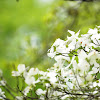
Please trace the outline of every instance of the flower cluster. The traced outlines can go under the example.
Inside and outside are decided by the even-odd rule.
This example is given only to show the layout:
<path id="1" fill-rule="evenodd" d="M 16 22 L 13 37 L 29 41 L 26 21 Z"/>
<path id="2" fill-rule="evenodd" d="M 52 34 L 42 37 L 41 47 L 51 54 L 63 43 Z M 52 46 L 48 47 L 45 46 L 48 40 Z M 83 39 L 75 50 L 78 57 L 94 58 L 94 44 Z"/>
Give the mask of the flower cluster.
<path id="1" fill-rule="evenodd" d="M 88 34 L 80 35 L 80 31 L 79 31 L 76 33 L 72 31 L 68 30 L 68 31 L 71 35 L 69 38 L 68 36 L 66 40 L 57 39 L 48 51 L 48 56 L 55 59 L 56 62 L 53 67 L 49 68 L 46 72 L 42 71 L 41 71 L 37 68 L 33 68 L 25 67 L 25 65 L 23 64 L 18 65 L 18 71 L 12 71 L 12 76 L 17 77 L 22 77 L 26 85 L 24 86 L 26 87 L 21 90 L 18 88 L 22 94 L 15 97 L 18 100 L 23 100 L 29 98 L 33 100 L 35 99 L 46 100 L 71 100 L 71 99 L 75 100 L 87 99 L 91 100 L 100 98 L 100 33 L 100 26 L 96 27 L 98 28 L 91 29 L 86 33 Z M 35 97 L 32 97 L 34 96 L 29 94 L 33 93 Z"/>

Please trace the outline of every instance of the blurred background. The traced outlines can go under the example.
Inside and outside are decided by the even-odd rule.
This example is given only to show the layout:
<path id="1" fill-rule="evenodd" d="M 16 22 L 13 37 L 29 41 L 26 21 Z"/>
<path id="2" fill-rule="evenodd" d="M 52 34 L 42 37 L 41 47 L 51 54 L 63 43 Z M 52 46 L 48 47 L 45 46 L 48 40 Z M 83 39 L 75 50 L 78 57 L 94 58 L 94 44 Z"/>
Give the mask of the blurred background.
<path id="1" fill-rule="evenodd" d="M 14 70 L 14 66 L 17 69 L 18 64 L 24 64 L 27 66 L 33 67 L 37 67 L 41 70 L 46 70 L 46 69 L 51 67 L 55 61 L 47 56 L 47 52 L 48 50 L 57 38 L 66 39 L 68 34 L 67 30 L 71 30 L 76 32 L 80 29 L 82 34 L 86 33 L 87 32 L 89 28 L 93 28 L 97 25 L 100 25 L 100 2 L 86 2 L 74 1 L 54 0 L 0 0 L 0 67 L 3 71 L 3 74 L 8 83 L 12 86 L 14 85 L 14 82 L 12 82 L 11 71 Z"/>

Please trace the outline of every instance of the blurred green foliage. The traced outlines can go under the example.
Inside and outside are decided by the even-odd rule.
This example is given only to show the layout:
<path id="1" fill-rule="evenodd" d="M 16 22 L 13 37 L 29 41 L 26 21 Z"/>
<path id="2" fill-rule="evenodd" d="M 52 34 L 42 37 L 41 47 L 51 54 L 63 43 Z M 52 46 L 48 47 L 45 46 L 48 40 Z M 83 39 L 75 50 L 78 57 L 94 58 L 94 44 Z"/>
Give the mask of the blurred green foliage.
<path id="1" fill-rule="evenodd" d="M 7 80 L 9 84 L 14 85 L 14 82 L 10 81 L 12 80 L 11 75 L 11 70 L 14 70 L 14 65 L 17 69 L 18 64 L 23 63 L 27 66 L 33 67 L 37 67 L 40 69 L 45 70 L 51 66 L 53 66 L 54 61 L 47 57 L 47 51 L 53 43 L 57 38 L 66 39 L 68 34 L 67 30 L 69 29 L 76 32 L 80 29 L 82 34 L 86 33 L 88 30 L 88 28 L 94 28 L 95 26 L 100 24 L 100 2 L 77 2 L 73 1 L 55 0 L 51 2 L 44 0 L 19 0 L 19 3 L 15 0 L 0 0 L 0 67 L 4 72 L 4 76 Z"/>

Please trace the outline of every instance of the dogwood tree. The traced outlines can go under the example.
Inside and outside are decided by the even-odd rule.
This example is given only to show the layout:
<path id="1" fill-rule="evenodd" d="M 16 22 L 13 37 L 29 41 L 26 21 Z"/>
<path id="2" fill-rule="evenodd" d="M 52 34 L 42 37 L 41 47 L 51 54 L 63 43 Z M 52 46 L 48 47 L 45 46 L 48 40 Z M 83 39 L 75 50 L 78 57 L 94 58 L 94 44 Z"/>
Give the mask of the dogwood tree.
<path id="1" fill-rule="evenodd" d="M 92 100 L 98 100 L 100 97 L 100 26 L 97 26 L 97 27 L 93 29 L 89 29 L 89 31 L 85 34 L 80 35 L 80 30 L 76 33 L 72 31 L 68 30 L 71 36 L 69 38 L 68 36 L 66 40 L 57 39 L 48 51 L 47 55 L 56 61 L 53 67 L 50 68 L 45 71 L 41 71 L 37 68 L 31 68 L 27 67 L 26 68 L 24 64 L 19 64 L 18 66 L 18 70 L 16 71 L 12 71 L 12 76 L 17 78 L 17 84 L 16 88 L 12 89 L 3 78 L 2 71 L 0 71 L 0 78 L 1 76 L 0 86 L 5 89 L 4 93 L 0 87 L 0 99 L 7 100 L 12 100 L 6 96 L 5 93 L 7 90 L 11 96 L 12 96 L 13 100 L 29 100 L 27 99 L 34 100 L 85 100 L 83 99 Z M 21 88 L 19 86 L 18 78 L 20 78 L 23 80 L 23 84 Z"/>

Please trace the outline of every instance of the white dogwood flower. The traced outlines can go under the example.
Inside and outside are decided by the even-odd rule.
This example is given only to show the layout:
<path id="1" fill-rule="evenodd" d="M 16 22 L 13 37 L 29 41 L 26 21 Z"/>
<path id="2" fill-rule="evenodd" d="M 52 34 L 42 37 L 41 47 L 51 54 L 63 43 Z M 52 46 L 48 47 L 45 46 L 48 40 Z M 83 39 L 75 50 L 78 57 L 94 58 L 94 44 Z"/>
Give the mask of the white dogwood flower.
<path id="1" fill-rule="evenodd" d="M 6 98 L 5 94 L 4 96 L 5 91 L 4 93 L 0 87 L 0 98 L 1 100 L 5 100 Z"/>
<path id="2" fill-rule="evenodd" d="M 46 91 L 44 91 L 40 88 L 38 89 L 37 89 L 36 93 L 37 95 L 41 95 L 46 93 Z"/>
<path id="3" fill-rule="evenodd" d="M 23 64 L 19 64 L 18 67 L 18 71 L 12 71 L 12 76 L 20 76 L 23 72 L 24 74 L 25 69 L 25 65 Z"/>

